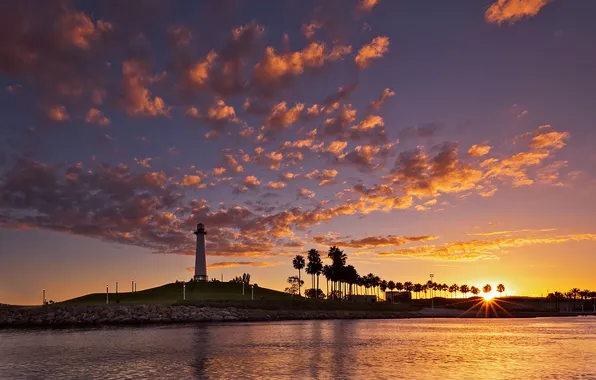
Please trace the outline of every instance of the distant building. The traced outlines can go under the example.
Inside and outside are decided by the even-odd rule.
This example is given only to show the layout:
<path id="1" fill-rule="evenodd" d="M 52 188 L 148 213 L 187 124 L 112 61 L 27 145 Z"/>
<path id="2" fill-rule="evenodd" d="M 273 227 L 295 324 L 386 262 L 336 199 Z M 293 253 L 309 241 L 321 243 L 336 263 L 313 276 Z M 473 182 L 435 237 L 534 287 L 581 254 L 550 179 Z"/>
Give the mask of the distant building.
<path id="1" fill-rule="evenodd" d="M 349 299 L 353 302 L 368 303 L 372 302 L 376 302 L 377 298 L 375 295 L 352 295 Z"/>
<path id="2" fill-rule="evenodd" d="M 411 292 L 409 291 L 386 291 L 385 294 L 385 298 L 387 302 L 396 303 L 407 303 L 411 302 Z"/>
<path id="3" fill-rule="evenodd" d="M 194 280 L 197 281 L 207 281 L 208 279 L 206 269 L 206 246 L 205 248 L 206 240 L 205 238 L 207 233 L 202 223 L 198 223 L 196 231 L 192 232 L 197 236 L 196 245 L 195 269 Z"/>

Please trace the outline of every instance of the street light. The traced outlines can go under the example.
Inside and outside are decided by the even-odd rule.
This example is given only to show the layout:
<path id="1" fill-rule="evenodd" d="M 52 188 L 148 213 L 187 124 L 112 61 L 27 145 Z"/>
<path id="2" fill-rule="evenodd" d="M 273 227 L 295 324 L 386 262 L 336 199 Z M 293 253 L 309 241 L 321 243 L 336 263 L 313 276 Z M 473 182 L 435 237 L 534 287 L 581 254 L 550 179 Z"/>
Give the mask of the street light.
<path id="1" fill-rule="evenodd" d="M 432 294 L 433 289 L 431 287 L 431 307 L 433 311 L 434 314 L 434 301 L 433 292 Z M 433 282 L 434 274 L 430 274 L 430 279 L 431 283 Z"/>

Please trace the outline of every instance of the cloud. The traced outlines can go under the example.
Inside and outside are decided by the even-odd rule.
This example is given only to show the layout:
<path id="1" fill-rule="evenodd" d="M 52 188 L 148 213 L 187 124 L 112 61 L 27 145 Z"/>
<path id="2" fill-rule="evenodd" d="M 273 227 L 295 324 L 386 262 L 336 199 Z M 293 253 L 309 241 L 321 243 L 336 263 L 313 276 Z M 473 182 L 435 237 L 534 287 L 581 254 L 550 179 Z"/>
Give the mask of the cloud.
<path id="1" fill-rule="evenodd" d="M 377 99 L 370 103 L 370 108 L 376 111 L 380 110 L 380 109 L 385 102 L 391 97 L 395 96 L 395 92 L 390 90 L 389 88 L 385 88 L 382 92 Z"/>
<path id="2" fill-rule="evenodd" d="M 299 198 L 310 199 L 314 198 L 316 194 L 315 193 L 315 192 L 305 188 L 299 188 L 297 191 L 297 195 Z"/>
<path id="3" fill-rule="evenodd" d="M 259 186 L 261 183 L 259 179 L 257 177 L 253 176 L 246 176 L 244 180 L 244 185 L 248 187 L 249 188 L 253 188 Z"/>
<path id="4" fill-rule="evenodd" d="M 537 15 L 540 10 L 553 0 L 497 0 L 485 11 L 485 20 L 490 23 L 502 24 L 506 22 L 513 24 L 518 21 L 525 18 L 531 18 Z"/>
<path id="5" fill-rule="evenodd" d="M 57 121 L 65 121 L 69 119 L 69 116 L 64 106 L 57 106 L 50 108 L 47 112 L 47 116 L 50 120 Z"/>
<path id="6" fill-rule="evenodd" d="M 400 139 L 421 138 L 428 138 L 436 136 L 437 133 L 444 129 L 445 125 L 443 123 L 433 122 L 428 122 L 422 124 L 418 126 L 412 126 L 400 131 L 399 135 Z"/>
<path id="7" fill-rule="evenodd" d="M 358 5 L 358 10 L 364 12 L 368 12 L 372 11 L 373 7 L 378 3 L 378 0 L 359 0 Z"/>
<path id="8" fill-rule="evenodd" d="M 164 116 L 169 116 L 170 107 L 166 105 L 161 97 L 157 96 L 152 97 L 151 93 L 145 86 L 148 76 L 148 71 L 146 63 L 134 60 L 127 60 L 122 63 L 122 84 L 123 92 L 121 100 L 126 112 L 131 116 L 143 116 L 147 117 Z"/>
<path id="9" fill-rule="evenodd" d="M 362 69 L 368 67 L 373 59 L 383 58 L 384 54 L 388 52 L 389 41 L 389 37 L 384 36 L 380 36 L 373 39 L 370 44 L 367 44 L 362 47 L 355 58 L 355 62 L 358 67 Z"/>
<path id="10" fill-rule="evenodd" d="M 438 236 L 420 236 L 402 237 L 394 235 L 373 236 L 357 239 L 350 239 L 350 240 L 338 238 L 334 238 L 327 236 L 316 235 L 312 237 L 316 243 L 324 245 L 336 245 L 340 247 L 352 248 L 356 248 L 360 249 L 365 248 L 371 248 L 395 246 L 401 246 L 410 243 L 417 242 L 421 242 L 438 239 Z"/>
<path id="11" fill-rule="evenodd" d="M 334 169 L 325 169 L 321 171 L 317 169 L 304 175 L 305 178 L 310 179 L 315 179 L 321 181 L 318 186 L 323 186 L 332 183 L 333 179 L 338 175 L 338 171 Z"/>
<path id="12" fill-rule="evenodd" d="M 558 244 L 570 242 L 587 241 L 596 241 L 596 234 L 579 234 L 557 235 L 549 237 L 530 237 L 526 238 L 522 237 L 506 239 L 482 240 L 461 241 L 457 242 L 447 243 L 440 245 L 426 245 L 410 248 L 399 249 L 392 251 L 379 252 L 379 255 L 387 257 L 392 256 L 427 258 L 445 260 L 467 260 L 472 261 L 482 259 L 498 259 L 499 255 L 504 249 L 525 247 L 534 245 L 553 244 Z"/>
<path id="13" fill-rule="evenodd" d="M 101 126 L 106 126 L 110 124 L 110 119 L 105 116 L 104 116 L 103 112 L 97 109 L 93 108 L 91 108 L 87 113 L 85 118 L 85 122 L 89 124 L 95 124 Z"/>
<path id="14" fill-rule="evenodd" d="M 256 64 L 253 70 L 253 82 L 263 89 L 270 91 L 277 86 L 282 85 L 283 81 L 291 80 L 293 78 L 300 75 L 307 69 L 321 68 L 326 62 L 341 60 L 346 55 L 351 52 L 351 48 L 347 46 L 334 46 L 330 52 L 324 43 L 312 42 L 303 49 L 299 51 L 278 54 L 273 47 L 266 47 L 265 53 L 261 61 Z"/>
<path id="15" fill-rule="evenodd" d="M 488 145 L 475 144 L 468 150 L 468 154 L 473 157 L 479 157 L 487 155 L 490 151 L 492 147 Z"/>
<path id="16" fill-rule="evenodd" d="M 231 170 L 236 173 L 240 173 L 244 171 L 244 167 L 239 163 L 233 155 L 229 154 L 224 154 L 224 157 L 227 164 L 230 169 Z"/>
<path id="17" fill-rule="evenodd" d="M 301 28 L 301 32 L 304 36 L 305 38 L 309 39 L 313 37 L 317 29 L 320 29 L 322 26 L 322 24 L 316 21 L 314 21 L 309 24 L 303 24 Z"/>
<path id="18" fill-rule="evenodd" d="M 286 183 L 279 181 L 270 181 L 267 186 L 270 188 L 275 189 L 279 189 L 284 188 L 286 187 Z"/>
<path id="19" fill-rule="evenodd" d="M 304 108 L 304 104 L 297 104 L 288 109 L 286 101 L 282 101 L 273 107 L 267 116 L 261 128 L 262 131 L 267 132 L 280 131 L 294 124 L 299 120 Z"/>
<path id="20" fill-rule="evenodd" d="M 484 236 L 505 235 L 512 235 L 521 233 L 532 232 L 552 232 L 557 230 L 555 229 L 537 229 L 539 230 L 531 229 L 522 229 L 520 230 L 510 230 L 498 231 L 494 231 L 479 233 L 468 233 L 468 235 L 473 236 Z"/>
<path id="21" fill-rule="evenodd" d="M 216 262 L 208 265 L 207 268 L 209 270 L 219 268 L 224 268 L 241 266 L 262 267 L 267 267 L 276 266 L 281 264 L 281 262 L 268 262 L 246 261 L 226 261 L 224 262 Z M 192 270 L 194 273 L 194 266 Z"/>

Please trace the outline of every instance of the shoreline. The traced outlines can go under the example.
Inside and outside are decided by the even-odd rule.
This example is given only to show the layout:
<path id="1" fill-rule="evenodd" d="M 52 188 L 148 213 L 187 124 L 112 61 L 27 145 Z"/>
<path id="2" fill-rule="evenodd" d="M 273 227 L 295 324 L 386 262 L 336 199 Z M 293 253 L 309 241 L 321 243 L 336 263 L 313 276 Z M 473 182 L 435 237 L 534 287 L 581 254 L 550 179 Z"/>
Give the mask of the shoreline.
<path id="1" fill-rule="evenodd" d="M 303 320 L 364 319 L 404 319 L 427 318 L 486 318 L 484 314 L 476 311 L 464 312 L 453 309 L 434 309 L 426 308 L 414 311 L 331 310 L 271 310 L 228 307 L 224 308 L 204 307 L 188 305 L 126 305 L 80 306 L 13 306 L 1 305 L 0 310 L 0 329 L 15 328 L 71 328 L 98 326 L 177 324 L 221 322 L 257 322 Z M 522 318 L 555 317 L 596 316 L 594 313 L 528 312 L 513 312 L 509 314 L 489 315 L 488 318 Z"/>

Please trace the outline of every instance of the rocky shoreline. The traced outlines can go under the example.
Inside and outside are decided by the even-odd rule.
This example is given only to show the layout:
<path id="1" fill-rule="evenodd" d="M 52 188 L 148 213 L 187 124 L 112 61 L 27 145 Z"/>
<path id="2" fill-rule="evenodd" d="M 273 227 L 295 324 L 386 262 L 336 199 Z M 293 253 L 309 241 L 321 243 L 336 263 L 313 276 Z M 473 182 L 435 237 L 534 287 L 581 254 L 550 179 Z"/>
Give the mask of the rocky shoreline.
<path id="1" fill-rule="evenodd" d="M 417 311 L 385 311 L 305 310 L 275 310 L 243 309 L 231 307 L 225 308 L 202 307 L 189 305 L 128 305 L 114 306 L 110 305 L 96 306 L 60 306 L 26 307 L 0 305 L 0 328 L 62 327 L 80 327 L 87 326 L 165 324 L 205 322 L 242 322 L 265 321 L 343 319 L 377 319 L 420 318 L 441 317 L 439 318 L 475 317 L 475 313 L 469 313 L 462 315 L 460 310 L 442 309 L 424 309 Z M 526 313 L 522 314 L 510 315 L 508 317 L 573 316 L 571 315 L 535 313 Z"/>
<path id="2" fill-rule="evenodd" d="M 57 306 L 29 307 L 7 306 L 0 306 L 0 328 L 31 327 L 45 327 L 113 325 L 158 324 L 205 322 L 273 321 L 286 320 L 333 319 L 364 319 L 422 317 L 422 314 L 414 312 L 388 312 L 350 311 L 268 310 L 228 308 L 219 308 L 177 305 L 78 306 Z"/>

